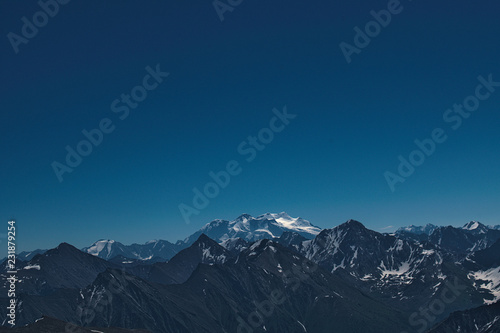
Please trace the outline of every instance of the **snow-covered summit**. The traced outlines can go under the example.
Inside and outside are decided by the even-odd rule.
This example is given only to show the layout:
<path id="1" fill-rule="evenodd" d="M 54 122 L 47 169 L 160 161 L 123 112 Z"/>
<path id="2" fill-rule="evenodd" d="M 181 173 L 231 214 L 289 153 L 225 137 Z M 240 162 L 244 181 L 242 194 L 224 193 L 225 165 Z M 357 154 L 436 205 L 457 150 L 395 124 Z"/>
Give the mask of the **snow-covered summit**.
<path id="1" fill-rule="evenodd" d="M 85 249 L 87 253 L 92 254 L 92 255 L 101 257 L 101 253 L 106 252 L 104 253 L 110 254 L 112 251 L 112 247 L 115 242 L 114 240 L 109 240 L 101 239 L 92 244 L 91 246 Z"/>
<path id="2" fill-rule="evenodd" d="M 434 230 L 438 228 L 438 226 L 431 224 L 427 224 L 424 226 L 418 226 L 412 225 L 404 227 L 399 228 L 396 232 L 397 234 L 400 233 L 405 232 L 419 235 L 422 234 L 431 235 Z"/>
<path id="3" fill-rule="evenodd" d="M 471 231 L 476 230 L 480 231 L 484 231 L 484 229 L 488 229 L 486 226 L 481 223 L 477 221 L 470 221 L 463 226 L 462 229 Z"/>
<path id="4" fill-rule="evenodd" d="M 257 217 L 256 219 L 264 219 L 273 220 L 279 224 L 283 228 L 288 230 L 286 231 L 294 231 L 298 233 L 304 232 L 309 234 L 313 236 L 313 237 L 321 232 L 322 229 L 313 225 L 308 221 L 299 217 L 295 218 L 291 217 L 285 212 L 278 213 L 280 214 L 267 213 Z"/>
<path id="5" fill-rule="evenodd" d="M 220 243 L 233 238 L 241 238 L 247 241 L 251 242 L 263 239 L 271 239 L 280 237 L 284 232 L 289 231 L 298 233 L 304 237 L 309 239 L 313 238 L 320 233 L 322 229 L 299 217 L 292 217 L 284 212 L 279 213 L 267 213 L 254 217 L 248 214 L 243 214 L 231 221 L 223 220 L 218 219 L 208 223 L 197 232 L 187 238 L 182 242 L 185 244 L 191 244 L 203 233 Z"/>

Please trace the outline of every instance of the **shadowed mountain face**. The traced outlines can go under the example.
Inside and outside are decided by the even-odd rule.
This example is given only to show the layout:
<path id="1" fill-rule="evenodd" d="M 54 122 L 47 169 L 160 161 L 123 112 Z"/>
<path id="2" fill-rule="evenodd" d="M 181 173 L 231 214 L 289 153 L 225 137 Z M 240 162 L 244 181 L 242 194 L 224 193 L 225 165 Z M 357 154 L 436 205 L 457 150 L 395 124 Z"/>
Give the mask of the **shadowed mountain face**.
<path id="1" fill-rule="evenodd" d="M 202 234 L 195 243 L 186 249 L 182 250 L 167 263 L 157 263 L 152 266 L 146 279 L 153 282 L 165 284 L 182 283 L 186 281 L 200 263 L 207 264 L 223 264 L 233 257 L 233 254 L 217 243 L 213 240 Z"/>
<path id="2" fill-rule="evenodd" d="M 324 318 L 325 313 L 331 313 L 328 319 L 335 320 L 338 332 L 351 332 L 365 327 L 365 332 L 398 332 L 405 326 L 401 313 L 373 299 L 345 283 L 296 253 L 268 240 L 261 240 L 242 252 L 236 259 L 210 265 L 200 263 L 184 284 L 164 285 L 149 282 L 121 270 L 109 269 L 99 274 L 93 283 L 80 290 L 62 289 L 53 292 L 50 296 L 28 295 L 22 298 L 24 314 L 18 320 L 28 323 L 40 317 L 40 309 L 50 315 L 85 326 L 143 328 L 156 332 L 206 332 L 235 331 L 250 327 L 256 332 L 271 331 L 298 331 L 304 327 L 310 332 L 321 332 L 329 325 Z M 215 254 L 223 248 L 203 235 L 186 253 L 196 253 L 213 258 L 222 258 Z M 260 316 L 251 314 L 260 310 Z"/>
<path id="3" fill-rule="evenodd" d="M 107 326 L 144 327 L 156 332 L 233 332 L 250 328 L 257 332 L 298 332 L 305 327 L 308 332 L 322 332 L 329 325 L 325 320 L 324 314 L 329 313 L 329 321 L 335 321 L 336 332 L 353 332 L 362 329 L 366 332 L 398 332 L 405 327 L 401 313 L 371 298 L 324 271 L 313 263 L 273 242 L 265 240 L 256 243 L 242 253 L 235 262 L 222 265 L 199 265 L 185 284 L 164 286 L 152 284 L 123 272 L 113 270 L 102 273 L 94 283 L 83 291 L 83 296 L 79 303 L 82 308 L 96 308 L 102 300 L 107 299 L 106 292 L 114 288 L 120 291 L 112 295 L 111 301 L 99 310 L 91 325 Z M 257 311 L 261 311 L 260 317 L 250 315 Z"/>
<path id="4" fill-rule="evenodd" d="M 104 333 L 150 333 L 150 331 L 144 330 L 127 329 L 110 327 L 104 328 L 93 327 L 91 328 L 86 328 L 49 317 L 42 317 L 34 323 L 21 328 L 12 328 L 14 329 L 0 327 L 0 333 L 8 332 L 15 333 L 95 333 L 99 332 Z"/>
<path id="5" fill-rule="evenodd" d="M 118 255 L 107 261 L 98 256 L 85 253 L 65 243 L 26 262 L 19 261 L 17 319 L 18 325 L 33 324 L 44 315 L 66 322 L 73 322 L 83 327 L 123 327 L 129 329 L 146 329 L 152 332 L 332 332 L 411 332 L 418 331 L 417 322 L 427 329 L 444 319 L 442 329 L 453 329 L 460 326 L 461 317 L 450 313 L 478 306 L 478 327 L 489 329 L 496 327 L 495 307 L 480 307 L 496 302 L 500 296 L 500 240 L 485 249 L 468 252 L 464 259 L 457 261 L 457 252 L 427 240 L 419 240 L 397 234 L 381 234 L 366 228 L 359 222 L 351 220 L 332 229 L 326 229 L 310 240 L 295 231 L 283 231 L 279 237 L 251 242 L 238 238 L 231 238 L 218 242 L 201 233 L 189 247 L 180 251 L 167 262 L 133 259 Z M 489 243 L 490 232 L 474 222 L 447 234 L 457 236 L 458 243 L 465 233 Z M 437 300 L 445 305 L 431 320 L 425 320 L 418 311 L 431 309 Z M 240 222 L 247 223 L 250 216 L 242 216 Z M 8 300 L 4 295 L 0 302 L 6 305 Z M 438 228 L 431 233 L 444 234 Z M 0 320 L 5 320 L 5 314 L 0 313 Z M 5 282 L 2 295 L 7 294 Z M 451 302 L 443 303 L 444 296 Z"/>
<path id="6" fill-rule="evenodd" d="M 469 269 L 474 270 L 481 270 L 479 269 L 485 270 L 500 266 L 500 255 L 499 257 L 500 249 L 500 240 L 497 240 L 493 245 L 485 249 L 474 252 L 470 254 L 467 258 L 464 263 Z"/>
<path id="7" fill-rule="evenodd" d="M 65 288 L 82 288 L 88 285 L 94 281 L 98 274 L 111 267 L 118 267 L 107 261 L 85 253 L 66 243 L 61 243 L 58 247 L 47 251 L 43 254 L 39 254 L 34 257 L 27 263 L 20 263 L 17 275 L 20 281 L 17 284 L 17 289 L 19 293 L 24 293 L 34 295 L 39 295 L 46 294 L 58 289 Z M 6 296 L 6 283 L 2 284 L 2 293 Z M 5 276 L 6 268 L 2 267 L 1 274 Z"/>
<path id="8" fill-rule="evenodd" d="M 429 224 L 424 227 L 419 227 L 413 226 L 401 228 L 396 231 L 398 238 L 422 241 L 427 241 L 437 246 L 447 252 L 454 255 L 457 259 L 461 260 L 469 253 L 487 248 L 500 239 L 500 226 L 486 226 L 476 221 L 472 221 L 459 228 L 449 226 L 439 227 Z"/>
<path id="9" fill-rule="evenodd" d="M 436 297 L 451 290 L 460 289 L 456 299 L 435 317 L 434 321 L 444 318 L 448 314 L 453 311 L 483 304 L 485 298 L 491 297 L 491 292 L 477 288 L 476 284 L 469 276 L 469 272 L 461 263 L 454 260 L 454 256 L 438 246 L 426 241 L 421 242 L 413 239 L 401 239 L 394 235 L 381 234 L 365 228 L 361 223 L 352 220 L 332 229 L 323 230 L 315 239 L 303 242 L 300 251 L 304 256 L 318 264 L 333 274 L 375 297 L 404 311 L 411 312 L 420 307 L 428 307 Z"/>
<path id="10" fill-rule="evenodd" d="M 454 312 L 446 319 L 432 329 L 427 333 L 452 333 L 461 332 L 494 333 L 500 333 L 500 303 L 495 303 L 495 304 L 483 306 L 465 311 Z"/>
<path id="11" fill-rule="evenodd" d="M 307 240 L 306 238 L 295 232 L 287 231 L 286 230 L 277 240 L 277 242 L 284 246 L 294 250 L 299 251 L 302 246 L 302 243 Z"/>

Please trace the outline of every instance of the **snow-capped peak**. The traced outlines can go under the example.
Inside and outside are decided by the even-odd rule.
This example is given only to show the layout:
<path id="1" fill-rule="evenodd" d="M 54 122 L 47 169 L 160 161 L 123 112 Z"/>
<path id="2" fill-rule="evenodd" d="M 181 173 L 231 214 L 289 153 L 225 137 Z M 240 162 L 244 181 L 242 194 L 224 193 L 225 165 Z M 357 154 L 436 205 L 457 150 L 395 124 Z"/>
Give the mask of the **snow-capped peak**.
<path id="1" fill-rule="evenodd" d="M 286 212 L 276 213 L 268 213 L 270 212 L 263 214 L 257 217 L 260 218 L 277 219 L 283 218 L 284 219 L 292 219 Z"/>
<path id="2" fill-rule="evenodd" d="M 284 212 L 279 213 L 268 213 L 254 217 L 248 214 L 243 214 L 231 221 L 217 219 L 207 224 L 194 234 L 186 238 L 182 243 L 189 245 L 193 243 L 202 232 L 219 243 L 221 243 L 232 238 L 241 238 L 248 242 L 253 242 L 262 239 L 268 239 L 279 238 L 284 232 L 289 231 L 295 232 L 300 234 L 307 239 L 313 238 L 320 233 L 322 229 L 311 224 L 310 222 L 299 217 L 294 218 Z"/>
<path id="3" fill-rule="evenodd" d="M 470 222 L 469 222 L 462 227 L 462 229 L 476 233 L 481 233 L 479 234 L 486 233 L 488 230 L 488 228 L 484 225 L 481 223 L 477 221 L 472 221 Z"/>
<path id="4" fill-rule="evenodd" d="M 463 229 L 468 230 L 473 230 L 477 229 L 480 225 L 480 223 L 476 221 L 472 221 L 464 225 Z"/>
<path id="5" fill-rule="evenodd" d="M 299 217 L 295 218 L 291 217 L 286 212 L 282 212 L 278 214 L 272 213 L 267 213 L 257 217 L 256 219 L 267 219 L 276 221 L 280 227 L 291 231 L 300 232 L 305 232 L 313 235 L 317 235 L 321 230 L 319 227 L 313 226 L 310 222 Z"/>
<path id="6" fill-rule="evenodd" d="M 404 227 L 399 228 L 396 232 L 396 234 L 398 234 L 404 232 L 415 234 L 423 234 L 430 235 L 435 230 L 439 228 L 438 226 L 431 224 L 427 224 L 424 226 L 418 226 L 412 225 Z"/>
<path id="7" fill-rule="evenodd" d="M 103 239 L 96 242 L 86 249 L 85 248 L 86 252 L 92 255 L 97 256 L 102 252 L 100 251 L 107 250 L 108 255 L 110 253 L 112 248 L 112 244 L 116 242 L 113 240 L 105 240 Z"/>

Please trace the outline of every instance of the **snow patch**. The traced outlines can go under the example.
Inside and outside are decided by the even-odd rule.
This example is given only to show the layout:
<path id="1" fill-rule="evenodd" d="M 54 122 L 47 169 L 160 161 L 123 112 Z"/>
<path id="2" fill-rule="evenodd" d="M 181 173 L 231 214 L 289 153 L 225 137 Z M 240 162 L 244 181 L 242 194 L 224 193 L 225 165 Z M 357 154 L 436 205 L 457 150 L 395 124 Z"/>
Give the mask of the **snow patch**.
<path id="1" fill-rule="evenodd" d="M 476 288 L 486 289 L 494 296 L 493 300 L 484 299 L 485 304 L 490 304 L 494 303 L 500 299 L 500 267 L 496 267 L 498 268 L 494 268 L 484 271 L 479 271 L 469 274 L 469 278 L 473 278 L 476 282 Z"/>
<path id="2" fill-rule="evenodd" d="M 34 265 L 28 265 L 23 268 L 23 269 L 27 270 L 32 269 L 40 270 L 41 266 L 40 268 L 40 265 L 36 264 Z"/>

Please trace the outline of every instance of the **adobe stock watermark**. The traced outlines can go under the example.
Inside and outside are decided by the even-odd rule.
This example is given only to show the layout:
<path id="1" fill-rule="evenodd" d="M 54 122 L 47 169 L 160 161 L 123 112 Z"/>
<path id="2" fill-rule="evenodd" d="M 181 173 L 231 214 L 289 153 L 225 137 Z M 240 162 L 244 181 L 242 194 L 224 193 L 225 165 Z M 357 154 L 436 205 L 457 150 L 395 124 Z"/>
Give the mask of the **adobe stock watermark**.
<path id="1" fill-rule="evenodd" d="M 189 224 L 191 215 L 199 215 L 202 210 L 208 207 L 210 200 L 218 196 L 221 190 L 228 186 L 232 177 L 239 175 L 243 170 L 240 162 L 236 160 L 230 160 L 225 165 L 225 169 L 218 172 L 209 171 L 208 175 L 211 180 L 203 186 L 201 190 L 197 187 L 192 189 L 194 195 L 192 199 L 192 206 L 182 203 L 178 204 L 179 209 L 184 221 Z M 249 163 L 255 160 L 259 151 L 263 151 L 274 139 L 276 134 L 281 132 L 290 124 L 290 120 L 294 119 L 298 115 L 289 114 L 285 105 L 281 111 L 275 108 L 272 111 L 274 115 L 270 120 L 268 126 L 261 129 L 255 136 L 251 135 L 237 146 L 237 152 L 242 156 L 246 157 L 245 161 Z"/>
<path id="2" fill-rule="evenodd" d="M 387 9 L 383 9 L 379 11 L 371 10 L 370 14 L 374 19 L 366 23 L 363 30 L 356 25 L 353 29 L 355 33 L 353 40 L 353 45 L 343 41 L 339 45 L 340 48 L 348 64 L 352 63 L 352 55 L 361 53 L 362 49 L 366 48 L 370 43 L 372 39 L 377 37 L 381 33 L 382 29 L 387 27 L 391 22 L 393 16 L 401 13 L 404 9 L 399 0 L 389 0 L 387 4 Z"/>
<path id="3" fill-rule="evenodd" d="M 13 32 L 7 33 L 7 37 L 16 55 L 19 51 L 19 46 L 22 44 L 27 44 L 32 39 L 37 36 L 39 29 L 45 27 L 48 23 L 50 18 L 54 18 L 59 13 L 60 5 L 67 5 L 72 0 L 40 0 L 37 5 L 42 9 L 34 13 L 30 21 L 25 15 L 21 19 L 23 25 L 21 26 L 20 35 Z"/>
<path id="4" fill-rule="evenodd" d="M 233 12 L 235 8 L 239 6 L 243 1 L 244 0 L 213 0 L 212 4 L 221 22 L 224 21 L 224 13 L 229 12 Z"/>
<path id="5" fill-rule="evenodd" d="M 422 140 L 417 139 L 413 140 L 417 148 L 409 153 L 408 157 L 398 156 L 399 163 L 396 173 L 389 171 L 385 171 L 383 175 L 391 191 L 395 193 L 395 185 L 399 183 L 403 183 L 415 172 L 416 168 L 422 165 L 436 150 L 438 145 L 446 141 L 448 136 L 443 128 L 439 127 L 432 130 L 429 137 Z M 500 86 L 500 82 L 494 82 L 491 74 L 486 78 L 480 75 L 476 79 L 480 82 L 476 87 L 473 94 L 466 97 L 461 104 L 454 104 L 452 108 L 446 110 L 443 114 L 443 119 L 445 123 L 450 124 L 451 130 L 456 131 L 461 127 L 464 119 L 468 119 L 479 107 L 481 102 L 487 100 L 495 92 L 495 88 Z"/>
<path id="6" fill-rule="evenodd" d="M 112 133 L 116 127 L 110 118 L 104 117 L 99 122 L 97 127 L 91 130 L 83 129 L 81 132 L 84 138 L 76 144 L 75 148 L 69 145 L 65 147 L 67 153 L 65 160 L 65 164 L 58 161 L 52 161 L 51 166 L 59 182 L 63 182 L 63 175 L 66 173 L 72 173 L 82 162 L 84 157 L 88 156 L 92 153 L 94 148 L 99 146 L 104 141 L 104 135 Z M 142 101 L 146 99 L 149 91 L 155 90 L 169 75 L 169 73 L 161 71 L 159 63 L 154 70 L 149 65 L 145 69 L 147 73 L 142 80 L 142 84 L 136 86 L 131 89 L 130 94 L 123 93 L 111 103 L 110 108 L 113 113 L 118 114 L 118 118 L 123 121 L 129 116 L 131 109 L 136 109 Z"/>
<path id="7" fill-rule="evenodd" d="M 446 310 L 447 305 L 452 303 L 466 290 L 466 286 L 459 284 L 459 280 L 456 276 L 453 284 L 449 281 L 445 281 L 446 288 L 441 293 L 438 298 L 436 298 L 430 302 L 428 306 L 424 307 L 421 307 L 410 315 L 408 321 L 411 326 L 415 328 L 417 333 L 422 333 L 428 330 L 435 323 L 437 318 Z M 410 332 L 404 331 L 400 333 L 408 333 Z"/>

